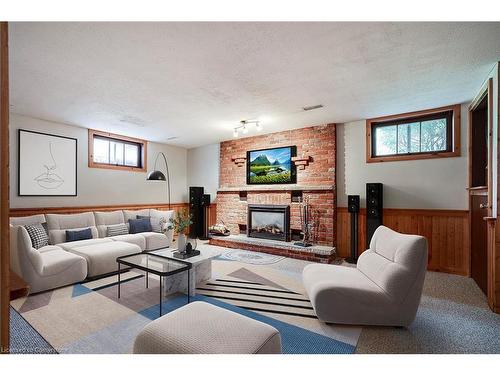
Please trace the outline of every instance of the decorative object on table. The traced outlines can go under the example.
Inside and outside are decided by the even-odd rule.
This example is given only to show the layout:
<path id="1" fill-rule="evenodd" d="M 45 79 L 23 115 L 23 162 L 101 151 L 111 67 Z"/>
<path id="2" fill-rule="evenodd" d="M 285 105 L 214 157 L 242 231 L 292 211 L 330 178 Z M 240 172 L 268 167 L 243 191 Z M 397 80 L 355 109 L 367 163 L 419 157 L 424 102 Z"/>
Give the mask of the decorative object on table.
<path id="1" fill-rule="evenodd" d="M 230 231 L 226 225 L 222 222 L 222 223 L 215 224 L 209 227 L 209 233 L 213 235 L 222 236 L 228 236 L 230 235 Z"/>
<path id="2" fill-rule="evenodd" d="M 300 215 L 302 234 L 302 241 L 296 242 L 293 244 L 304 247 L 308 247 L 312 246 L 311 241 L 310 243 L 311 231 L 313 225 L 310 221 L 309 216 L 309 210 L 308 197 L 300 199 Z"/>
<path id="3" fill-rule="evenodd" d="M 77 139 L 63 136 L 49 134 L 26 130 L 19 129 L 18 134 L 18 196 L 77 196 Z"/>
<path id="4" fill-rule="evenodd" d="M 170 219 L 170 223 L 174 231 L 178 234 L 177 243 L 177 247 L 179 252 L 184 253 L 186 246 L 186 231 L 192 223 L 192 215 L 188 213 L 187 209 L 183 209 L 176 212 L 175 216 Z"/>
<path id="5" fill-rule="evenodd" d="M 168 210 L 172 209 L 171 208 L 170 189 L 170 178 L 168 164 L 165 154 L 163 152 L 159 152 L 156 157 L 155 160 L 154 166 L 154 170 L 147 175 L 147 180 L 150 181 L 166 181 L 167 183 Z M 166 169 L 166 175 L 162 172 L 156 168 L 158 159 L 161 155 L 162 156 L 165 163 Z"/>
<path id="6" fill-rule="evenodd" d="M 185 250 L 183 253 L 178 251 L 173 253 L 173 257 L 180 259 L 187 259 L 201 254 L 200 250 L 196 250 L 197 245 L 196 243 L 196 239 L 191 239 L 187 242 Z M 194 240 L 195 245 L 193 246 L 192 242 L 190 241 Z"/>
<path id="7" fill-rule="evenodd" d="M 296 155 L 297 150 L 295 146 L 284 147 L 247 151 L 247 184 L 291 184 L 296 183 L 296 167 L 292 160 Z"/>

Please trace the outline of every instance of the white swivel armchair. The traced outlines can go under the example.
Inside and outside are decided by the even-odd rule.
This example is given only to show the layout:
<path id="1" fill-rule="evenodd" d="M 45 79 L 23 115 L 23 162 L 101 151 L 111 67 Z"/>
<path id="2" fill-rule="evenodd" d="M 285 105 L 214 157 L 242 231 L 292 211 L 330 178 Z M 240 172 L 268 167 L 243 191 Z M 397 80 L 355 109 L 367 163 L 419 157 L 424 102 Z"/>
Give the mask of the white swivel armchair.
<path id="1" fill-rule="evenodd" d="M 415 318 L 421 297 L 427 264 L 427 241 L 423 236 L 401 234 L 381 225 L 373 235 L 369 249 L 362 253 L 358 260 L 357 267 L 317 264 L 305 266 L 303 273 L 303 282 L 318 318 L 326 323 L 398 326 L 409 326 Z"/>

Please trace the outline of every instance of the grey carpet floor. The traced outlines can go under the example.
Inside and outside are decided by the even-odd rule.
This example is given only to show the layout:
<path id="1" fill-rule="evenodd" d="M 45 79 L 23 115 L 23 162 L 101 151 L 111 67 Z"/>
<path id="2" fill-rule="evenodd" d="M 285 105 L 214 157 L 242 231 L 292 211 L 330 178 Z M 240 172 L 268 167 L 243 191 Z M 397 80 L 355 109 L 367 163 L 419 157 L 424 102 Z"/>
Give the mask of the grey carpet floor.
<path id="1" fill-rule="evenodd" d="M 356 353 L 368 354 L 373 353 L 500 353 L 500 315 L 492 312 L 488 307 L 486 297 L 472 279 L 464 277 L 434 272 L 427 272 L 422 299 L 415 321 L 407 328 L 379 327 L 371 327 L 363 328 L 357 347 Z"/>
<path id="2" fill-rule="evenodd" d="M 382 327 L 363 327 L 358 343 L 356 353 L 366 354 L 377 353 L 404 353 L 408 354 L 429 353 L 500 353 L 500 315 L 494 313 L 489 309 L 486 297 L 471 278 L 443 273 L 427 272 L 421 303 L 415 320 L 409 328 Z M 309 262 L 294 259 L 286 258 L 281 261 L 267 266 L 301 280 L 302 270 Z M 353 266 L 346 263 L 342 263 L 346 266 Z"/>

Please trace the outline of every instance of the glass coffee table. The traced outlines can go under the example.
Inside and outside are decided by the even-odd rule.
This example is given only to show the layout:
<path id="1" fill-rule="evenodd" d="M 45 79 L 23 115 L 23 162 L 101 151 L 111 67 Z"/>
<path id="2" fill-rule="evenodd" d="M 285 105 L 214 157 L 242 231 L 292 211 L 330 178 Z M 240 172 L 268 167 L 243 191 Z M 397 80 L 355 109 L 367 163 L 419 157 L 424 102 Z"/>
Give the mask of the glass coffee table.
<path id="1" fill-rule="evenodd" d="M 149 253 L 139 253 L 118 257 L 116 260 L 118 264 L 118 299 L 121 295 L 121 265 L 130 267 L 141 270 L 146 272 L 146 288 L 149 288 L 149 272 L 160 277 L 160 317 L 162 314 L 162 283 L 164 278 L 187 271 L 187 283 L 188 287 L 187 290 L 189 290 L 190 280 L 189 271 L 192 267 L 192 264 L 188 262 L 160 255 Z M 188 291 L 187 295 L 188 303 L 190 302 L 190 294 Z"/>

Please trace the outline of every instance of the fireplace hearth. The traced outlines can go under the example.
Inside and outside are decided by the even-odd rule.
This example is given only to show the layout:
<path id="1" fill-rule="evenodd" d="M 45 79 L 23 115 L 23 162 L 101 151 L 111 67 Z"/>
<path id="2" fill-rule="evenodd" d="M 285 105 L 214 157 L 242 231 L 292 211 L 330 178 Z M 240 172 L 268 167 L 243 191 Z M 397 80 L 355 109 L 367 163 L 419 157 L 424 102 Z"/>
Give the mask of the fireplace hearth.
<path id="1" fill-rule="evenodd" d="M 290 207 L 287 205 L 264 205 L 248 204 L 247 236 L 252 237 L 283 241 L 290 241 Z"/>

